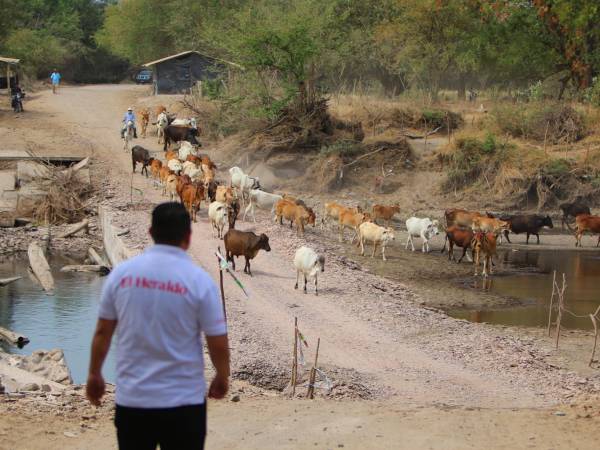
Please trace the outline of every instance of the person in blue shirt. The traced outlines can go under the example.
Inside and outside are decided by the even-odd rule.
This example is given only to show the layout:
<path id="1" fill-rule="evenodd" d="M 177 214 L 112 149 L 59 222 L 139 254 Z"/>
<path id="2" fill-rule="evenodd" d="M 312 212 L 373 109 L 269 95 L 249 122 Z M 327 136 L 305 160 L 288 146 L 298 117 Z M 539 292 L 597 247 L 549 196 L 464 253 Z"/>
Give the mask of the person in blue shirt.
<path id="1" fill-rule="evenodd" d="M 54 70 L 50 76 L 50 80 L 52 85 L 52 90 L 54 94 L 56 94 L 58 89 L 59 83 L 60 85 L 61 76 L 57 69 L 54 69 Z"/>
<path id="2" fill-rule="evenodd" d="M 134 137 L 134 138 L 138 138 L 137 137 L 136 118 L 132 107 L 129 107 L 123 118 L 123 125 L 121 129 L 121 138 L 123 139 L 126 128 L 126 124 L 130 121 L 133 123 Z"/>

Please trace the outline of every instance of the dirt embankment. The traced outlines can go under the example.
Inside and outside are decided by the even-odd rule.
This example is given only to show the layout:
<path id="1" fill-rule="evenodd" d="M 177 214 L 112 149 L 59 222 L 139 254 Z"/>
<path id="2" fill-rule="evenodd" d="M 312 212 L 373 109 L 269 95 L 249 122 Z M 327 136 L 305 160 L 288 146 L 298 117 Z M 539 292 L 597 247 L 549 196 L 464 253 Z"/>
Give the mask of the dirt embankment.
<path id="1" fill-rule="evenodd" d="M 254 278 L 238 273 L 251 295 L 247 300 L 227 278 L 226 283 L 229 322 L 235 376 L 270 391 L 253 394 L 255 387 L 236 387 L 239 402 L 210 403 L 212 445 L 219 448 L 304 448 L 345 446 L 351 448 L 374 446 L 415 448 L 522 447 L 533 442 L 587 448 L 590 442 L 584 435 L 597 427 L 597 414 L 575 410 L 561 404 L 600 390 L 600 379 L 595 373 L 570 371 L 553 359 L 555 355 L 544 340 L 482 325 L 455 320 L 438 311 L 420 306 L 426 299 L 401 282 L 384 279 L 367 271 L 351 257 L 344 255 L 335 241 L 311 230 L 303 237 L 273 223 L 269 215 L 259 214 L 257 224 L 240 222 L 239 228 L 266 232 L 271 238 L 272 253 L 261 253 L 253 262 Z M 97 180 L 105 197 L 99 201 L 120 212 L 121 223 L 131 231 L 125 238 L 133 246 L 142 248 L 148 244 L 146 231 L 151 207 L 164 199 L 150 181 L 138 174 L 131 178 L 129 157 L 121 149 L 117 132 L 122 111 L 138 93 L 132 87 L 94 86 L 64 90 L 47 111 L 52 113 L 55 130 L 76 119 L 81 126 L 78 138 L 93 147 Z M 74 416 L 64 414 L 60 420 L 53 418 L 56 410 L 24 408 L 24 399 L 4 398 L 0 408 L 13 414 L 1 414 L 0 432 L 12 446 L 20 446 L 22 432 L 35 430 L 29 447 L 41 449 L 44 435 L 53 448 L 109 448 L 115 444 L 108 413 L 98 416 L 93 427 L 80 426 L 85 420 L 76 406 Z M 294 316 L 299 318 L 300 328 L 309 341 L 306 357 L 310 362 L 316 338 L 321 337 L 320 365 L 334 382 L 333 397 L 357 399 L 349 402 L 287 400 L 277 393 L 288 379 Z M 290 261 L 296 248 L 307 243 L 327 255 L 326 272 L 320 280 L 320 297 L 293 290 L 294 276 Z M 193 231 L 192 257 L 216 278 L 218 273 L 213 251 L 222 243 L 212 238 L 204 206 Z M 159 153 L 154 137 L 138 141 Z M 220 167 L 223 163 L 218 147 L 208 151 Z M 506 408 L 519 408 L 518 412 L 508 414 Z M 482 426 L 486 419 L 498 426 Z M 97 105 L 92 113 L 89 104 Z"/>

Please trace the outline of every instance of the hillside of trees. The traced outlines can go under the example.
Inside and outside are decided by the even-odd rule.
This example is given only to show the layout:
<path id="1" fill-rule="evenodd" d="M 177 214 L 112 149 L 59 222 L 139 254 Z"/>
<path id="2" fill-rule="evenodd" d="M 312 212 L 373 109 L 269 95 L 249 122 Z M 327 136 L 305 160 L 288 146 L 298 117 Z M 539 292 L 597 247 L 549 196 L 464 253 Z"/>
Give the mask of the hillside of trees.
<path id="1" fill-rule="evenodd" d="M 551 79 L 557 88 L 548 95 L 582 99 L 591 92 L 600 69 L 600 5 L 596 0 L 122 0 L 0 0 L 0 53 L 23 58 L 25 70 L 35 76 L 45 77 L 55 64 L 74 81 L 113 81 L 124 77 L 126 68 L 180 51 L 193 49 L 241 64 L 262 91 L 260 95 L 282 99 L 295 94 L 300 83 L 311 83 L 323 90 L 350 88 L 358 84 L 393 95 L 413 90 L 423 91 L 435 101 L 441 90 L 453 89 L 463 98 L 467 89 L 501 89 L 510 93 L 525 90 L 539 81 Z"/>

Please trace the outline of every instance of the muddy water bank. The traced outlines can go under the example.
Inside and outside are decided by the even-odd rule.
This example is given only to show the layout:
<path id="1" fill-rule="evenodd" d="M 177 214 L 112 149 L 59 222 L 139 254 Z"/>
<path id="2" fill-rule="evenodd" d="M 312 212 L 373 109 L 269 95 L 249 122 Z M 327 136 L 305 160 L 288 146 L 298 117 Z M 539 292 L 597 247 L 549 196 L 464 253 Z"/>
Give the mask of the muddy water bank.
<path id="1" fill-rule="evenodd" d="M 508 325 L 541 326 L 547 319 L 547 305 L 552 289 L 552 274 L 555 269 L 559 275 L 565 272 L 567 279 L 567 303 L 576 314 L 590 314 L 600 303 L 600 285 L 596 282 L 600 272 L 600 251 L 590 247 L 575 251 L 569 244 L 573 236 L 565 235 L 544 236 L 542 245 L 523 245 L 518 236 L 514 245 L 503 244 L 499 248 L 494 269 L 494 275 L 487 280 L 473 276 L 474 266 L 465 258 L 461 264 L 449 262 L 447 254 L 440 251 L 443 246 L 442 235 L 437 236 L 431 243 L 431 253 L 423 254 L 420 250 L 420 244 L 415 252 L 404 249 L 406 233 L 398 230 L 395 242 L 386 250 L 387 262 L 382 261 L 379 250 L 375 258 L 369 258 L 372 247 L 367 248 L 365 257 L 360 257 L 360 249 L 348 243 L 340 245 L 339 250 L 365 270 L 405 284 L 418 294 L 422 304 L 444 310 L 459 318 Z M 565 326 L 576 328 L 587 328 L 592 325 L 589 319 L 570 318 Z"/>

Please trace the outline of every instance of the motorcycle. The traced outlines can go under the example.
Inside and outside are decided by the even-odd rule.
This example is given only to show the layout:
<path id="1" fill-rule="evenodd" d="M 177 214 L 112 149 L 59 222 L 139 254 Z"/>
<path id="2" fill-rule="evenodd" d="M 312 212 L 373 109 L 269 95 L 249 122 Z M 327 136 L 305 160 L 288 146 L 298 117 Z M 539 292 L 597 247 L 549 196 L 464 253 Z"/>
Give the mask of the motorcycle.
<path id="1" fill-rule="evenodd" d="M 23 106 L 22 100 L 25 96 L 25 92 L 21 91 L 13 94 L 11 98 L 11 102 L 14 112 L 18 113 L 24 111 Z"/>

